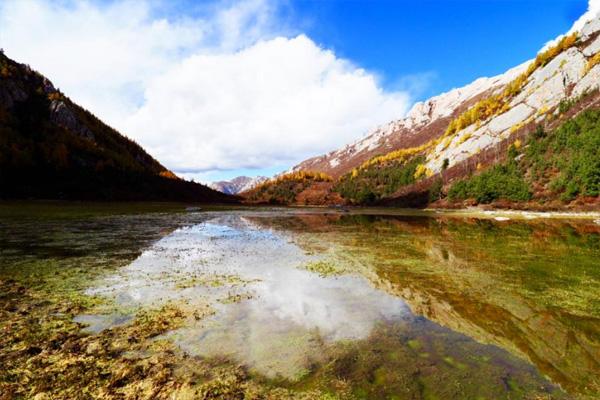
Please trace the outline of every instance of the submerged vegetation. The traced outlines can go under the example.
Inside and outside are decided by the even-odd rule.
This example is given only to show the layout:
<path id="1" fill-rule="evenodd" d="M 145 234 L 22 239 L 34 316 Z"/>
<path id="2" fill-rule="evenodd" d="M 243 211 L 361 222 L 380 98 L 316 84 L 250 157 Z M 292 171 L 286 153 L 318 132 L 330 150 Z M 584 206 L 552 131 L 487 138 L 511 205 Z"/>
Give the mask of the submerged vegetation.
<path id="1" fill-rule="evenodd" d="M 292 229 L 302 237 L 312 237 L 316 246 L 323 246 L 323 240 L 342 254 L 369 268 L 364 274 L 376 273 L 368 278 L 381 289 L 404 298 L 413 310 L 444 326 L 448 326 L 483 343 L 493 343 L 533 361 L 542 372 L 561 384 L 574 398 L 595 399 L 600 392 L 600 377 L 597 373 L 600 347 L 600 303 L 595 295 L 600 288 L 600 274 L 596 260 L 599 256 L 600 227 L 591 221 L 583 222 L 547 219 L 499 222 L 474 218 L 417 217 L 408 215 L 382 216 L 355 214 L 343 214 L 334 219 L 324 216 L 320 220 L 337 234 L 323 233 L 323 227 L 317 225 L 314 216 L 297 216 L 292 222 L 281 219 L 262 222 L 269 228 Z M 468 361 L 447 352 L 443 363 L 461 370 L 468 375 L 473 370 Z M 428 353 L 426 341 L 419 337 L 405 335 L 406 344 L 418 354 Z M 527 389 L 510 395 L 515 398 L 555 398 L 556 394 L 534 394 Z M 380 360 L 390 353 L 385 350 L 376 353 Z M 454 398 L 451 396 L 438 394 L 439 398 Z M 422 354 L 431 360 L 432 354 Z M 460 398 L 471 398 L 464 393 Z M 484 398 L 502 398 L 492 395 Z M 479 354 L 483 360 L 488 355 Z M 370 398 L 377 398 L 372 391 Z"/>
<path id="2" fill-rule="evenodd" d="M 59 214 L 18 217 L 2 214 L 3 227 L 13 235 L 0 238 L 0 363 L 0 398 L 71 399 L 307 399 L 436 398 L 557 399 L 570 398 L 524 361 L 526 355 L 577 395 L 600 392 L 591 359 L 597 346 L 599 305 L 594 299 L 599 279 L 595 266 L 598 250 L 598 227 L 546 222 L 498 225 L 491 221 L 455 220 L 406 217 L 389 218 L 337 213 L 268 214 L 184 213 L 112 214 L 70 213 L 55 207 Z M 85 287 L 99 287 L 118 276 L 120 286 L 129 282 L 130 265 L 138 255 L 154 266 L 167 262 L 171 267 L 149 275 L 145 268 L 143 279 L 175 293 L 197 294 L 198 288 L 225 296 L 213 303 L 201 297 L 198 302 L 172 300 L 127 311 L 131 319 L 118 318 L 104 329 L 86 329 L 77 316 L 119 312 L 110 299 L 120 298 L 118 289 L 101 298 L 82 292 Z M 200 355 L 179 345 L 176 331 L 192 341 L 200 339 L 184 329 L 206 324 L 217 329 L 218 318 L 229 306 L 237 310 L 224 327 L 226 338 L 240 333 L 242 349 L 224 347 L 224 354 Z M 224 243 L 231 264 L 263 274 L 264 282 L 220 268 L 211 276 L 204 273 L 205 244 Z M 275 293 L 263 268 L 268 265 L 284 279 L 298 268 L 310 271 L 305 287 L 298 282 Z M 263 375 L 254 363 L 263 360 L 304 365 L 294 377 Z M 284 267 L 286 259 L 272 260 L 272 253 L 283 254 L 292 247 L 309 258 Z M 235 289 L 254 285 L 266 285 L 269 296 L 245 296 Z M 366 324 L 365 315 L 398 315 Z M 249 357 L 249 363 L 227 356 L 236 349 Z M 258 325 L 244 325 L 243 317 L 258 313 Z M 400 297 L 407 299 L 419 316 L 400 306 Z M 555 332 L 550 345 L 539 338 L 541 332 Z M 315 296 L 315 282 L 326 290 L 327 296 Z M 200 232 L 215 234 L 195 243 Z M 337 324 L 342 328 L 328 335 L 327 327 Z M 302 356 L 307 349 L 317 352 L 318 357 Z M 289 295 L 278 308 L 280 293 Z M 565 345 L 562 337 L 575 337 Z M 219 250 L 214 261 L 224 259 Z M 590 353 L 581 353 L 583 342 Z"/>

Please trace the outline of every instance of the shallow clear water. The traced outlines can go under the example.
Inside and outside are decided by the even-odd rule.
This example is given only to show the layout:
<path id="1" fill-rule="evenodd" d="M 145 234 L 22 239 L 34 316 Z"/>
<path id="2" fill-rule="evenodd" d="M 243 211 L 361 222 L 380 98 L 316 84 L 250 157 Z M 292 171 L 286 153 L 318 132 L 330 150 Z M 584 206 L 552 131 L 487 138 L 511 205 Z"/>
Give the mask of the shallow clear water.
<path id="1" fill-rule="evenodd" d="M 34 285 L 49 285 L 67 294 L 71 289 L 110 299 L 112 306 L 106 313 L 76 316 L 91 333 L 129 322 L 137 310 L 177 302 L 191 309 L 213 308 L 213 315 L 190 321 L 160 338 L 171 340 L 190 355 L 234 361 L 246 367 L 256 378 L 294 389 L 330 384 L 347 381 L 355 398 L 386 398 L 414 393 L 419 398 L 525 398 L 533 392 L 556 397 L 600 394 L 600 227 L 592 221 L 537 220 L 520 222 L 421 216 L 349 215 L 337 212 L 272 210 L 184 212 L 180 208 L 163 212 L 121 209 L 81 214 L 74 212 L 34 212 L 17 215 L 5 207 L 0 224 L 0 276 L 20 277 Z"/>

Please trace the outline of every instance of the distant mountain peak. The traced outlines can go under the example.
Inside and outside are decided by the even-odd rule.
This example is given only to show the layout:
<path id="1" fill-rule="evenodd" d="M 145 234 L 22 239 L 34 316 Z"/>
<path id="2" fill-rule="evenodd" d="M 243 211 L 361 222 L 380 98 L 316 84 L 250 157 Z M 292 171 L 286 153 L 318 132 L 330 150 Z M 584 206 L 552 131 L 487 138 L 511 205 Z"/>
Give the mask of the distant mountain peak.
<path id="1" fill-rule="evenodd" d="M 240 176 L 228 181 L 223 181 L 213 182 L 208 185 L 213 189 L 219 191 L 226 194 L 234 195 L 248 191 L 255 187 L 261 183 L 265 182 L 269 178 L 262 176 L 254 177 Z"/>

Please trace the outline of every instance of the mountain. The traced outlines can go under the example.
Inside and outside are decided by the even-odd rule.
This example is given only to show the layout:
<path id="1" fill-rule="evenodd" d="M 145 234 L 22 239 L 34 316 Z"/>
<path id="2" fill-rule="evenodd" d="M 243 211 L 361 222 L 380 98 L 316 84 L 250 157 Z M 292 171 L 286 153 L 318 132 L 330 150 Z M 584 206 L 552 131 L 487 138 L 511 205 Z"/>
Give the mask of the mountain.
<path id="1" fill-rule="evenodd" d="M 487 203 L 499 206 L 552 208 L 581 207 L 600 208 L 598 197 L 600 186 L 599 119 L 594 110 L 600 107 L 600 19 L 595 18 L 584 25 L 581 30 L 564 36 L 543 50 L 532 60 L 493 78 L 481 78 L 462 88 L 451 91 L 414 105 L 406 117 L 374 129 L 363 138 L 340 149 L 305 161 L 292 168 L 291 173 L 306 172 L 323 173 L 333 177 L 326 187 L 321 181 L 319 190 L 325 195 L 338 194 L 345 203 L 408 206 L 442 205 L 448 207 Z M 292 192 L 285 195 L 295 203 L 305 198 L 302 192 L 311 191 L 316 183 L 292 186 L 286 181 L 286 188 L 263 189 L 263 193 Z M 282 180 L 276 179 L 270 185 L 281 185 Z"/>
<path id="2" fill-rule="evenodd" d="M 252 178 L 245 176 L 240 176 L 235 178 L 230 181 L 223 181 L 213 182 L 208 186 L 213 189 L 226 194 L 233 195 L 248 191 L 260 184 L 264 182 L 269 178 L 261 176 Z"/>
<path id="3" fill-rule="evenodd" d="M 181 180 L 147 153 L 137 144 L 106 125 L 92 114 L 76 104 L 54 87 L 49 80 L 26 65 L 17 63 L 0 51 L 0 199 L 23 198 L 109 200 L 160 200 L 214 202 L 230 202 L 238 200 L 202 185 Z"/>
<path id="4" fill-rule="evenodd" d="M 303 170 L 324 172 L 334 177 L 339 177 L 372 158 L 398 149 L 419 146 L 436 137 L 449 123 L 453 117 L 466 110 L 479 100 L 488 96 L 494 91 L 504 86 L 516 77 L 527 67 L 525 63 L 501 75 L 491 78 L 481 78 L 466 86 L 434 97 L 424 102 L 418 102 L 411 109 L 405 118 L 396 120 L 375 128 L 369 132 L 364 137 L 337 150 L 304 161 L 292 168 L 292 172 Z"/>

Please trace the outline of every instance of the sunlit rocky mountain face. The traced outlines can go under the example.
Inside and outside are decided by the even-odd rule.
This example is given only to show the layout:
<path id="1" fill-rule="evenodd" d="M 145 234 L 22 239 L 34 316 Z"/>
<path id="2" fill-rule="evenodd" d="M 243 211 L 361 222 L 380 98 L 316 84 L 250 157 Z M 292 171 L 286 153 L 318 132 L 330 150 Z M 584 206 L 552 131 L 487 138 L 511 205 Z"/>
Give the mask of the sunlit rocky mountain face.
<path id="1" fill-rule="evenodd" d="M 0 199 L 26 198 L 110 200 L 165 200 L 211 202 L 232 202 L 236 199 L 199 184 L 181 180 L 146 152 L 137 144 L 119 133 L 73 102 L 53 86 L 49 80 L 26 65 L 17 63 L 0 52 Z"/>
<path id="2" fill-rule="evenodd" d="M 249 202 L 308 204 L 336 203 L 423 206 L 432 203 L 445 206 L 460 206 L 477 203 L 492 203 L 498 206 L 538 208 L 598 208 L 600 187 L 600 115 L 597 110 L 600 106 L 600 18 L 588 22 L 580 31 L 564 36 L 542 51 L 532 60 L 493 78 L 481 78 L 466 86 L 415 104 L 405 117 L 376 128 L 361 139 L 342 148 L 304 161 L 292 168 L 291 173 L 305 172 L 326 174 L 329 178 L 316 180 L 309 178 L 275 179 L 244 193 Z"/>

